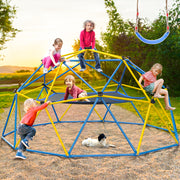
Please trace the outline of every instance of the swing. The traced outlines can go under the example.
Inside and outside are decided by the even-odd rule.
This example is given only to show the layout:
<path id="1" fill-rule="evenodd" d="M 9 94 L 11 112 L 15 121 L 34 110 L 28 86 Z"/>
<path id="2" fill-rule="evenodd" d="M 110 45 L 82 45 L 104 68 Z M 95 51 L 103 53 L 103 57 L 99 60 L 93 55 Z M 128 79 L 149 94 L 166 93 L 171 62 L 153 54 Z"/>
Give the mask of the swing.
<path id="1" fill-rule="evenodd" d="M 167 4 L 167 0 L 166 1 L 166 19 L 167 29 L 163 36 L 161 38 L 153 40 L 150 40 L 143 37 L 138 31 L 138 18 L 139 14 L 138 7 L 138 0 L 137 1 L 137 13 L 136 20 L 135 33 L 138 38 L 143 42 L 147 44 L 157 44 L 163 42 L 168 36 L 170 32 L 169 30 L 168 19 L 168 13 Z"/>

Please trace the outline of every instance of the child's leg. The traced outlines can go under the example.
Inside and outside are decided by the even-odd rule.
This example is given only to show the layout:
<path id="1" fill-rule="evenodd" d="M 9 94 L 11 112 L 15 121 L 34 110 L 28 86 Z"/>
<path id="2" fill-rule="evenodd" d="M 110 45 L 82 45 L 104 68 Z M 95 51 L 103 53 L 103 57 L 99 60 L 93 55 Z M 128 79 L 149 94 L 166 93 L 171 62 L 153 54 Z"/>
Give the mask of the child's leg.
<path id="1" fill-rule="evenodd" d="M 154 82 L 154 90 L 153 88 L 154 97 L 161 98 L 163 97 L 160 95 L 160 91 L 162 88 L 164 81 L 163 79 L 160 79 Z"/>
<path id="2" fill-rule="evenodd" d="M 52 66 L 53 63 L 50 57 L 50 56 L 47 57 L 43 59 L 44 68 L 48 68 L 47 69 L 51 66 Z"/>
<path id="3" fill-rule="evenodd" d="M 86 67 L 85 61 L 84 58 L 84 53 L 80 53 L 79 55 L 78 53 L 78 59 L 79 57 L 81 69 L 85 69 Z M 79 51 L 83 49 L 81 48 L 80 48 Z"/>
<path id="4" fill-rule="evenodd" d="M 95 67 L 96 69 L 100 69 L 101 68 L 100 64 L 99 55 L 98 53 L 94 52 L 94 56 L 96 63 Z M 96 48 L 95 50 L 97 50 Z"/>
<path id="5" fill-rule="evenodd" d="M 57 53 L 58 54 L 53 55 L 54 59 L 56 63 L 60 60 L 61 55 Z M 52 67 L 56 66 L 53 64 L 53 61 L 51 65 Z M 51 61 L 52 61 L 52 60 L 51 59 Z"/>
<path id="6" fill-rule="evenodd" d="M 160 94 L 162 94 L 166 97 L 164 98 L 165 104 L 165 108 L 168 110 L 174 110 L 175 108 L 170 106 L 169 102 L 169 98 L 168 91 L 164 89 L 161 89 L 160 92 Z"/>
<path id="7" fill-rule="evenodd" d="M 36 129 L 34 127 L 28 126 L 27 125 L 27 129 L 25 130 L 27 130 L 27 134 L 25 138 L 27 140 L 32 140 L 33 136 L 35 136 L 36 132 Z"/>
<path id="8" fill-rule="evenodd" d="M 82 98 L 87 96 L 87 92 L 85 91 L 84 91 L 78 95 L 78 98 Z M 84 100 L 79 100 L 82 101 L 91 102 L 87 99 L 82 99 Z"/>

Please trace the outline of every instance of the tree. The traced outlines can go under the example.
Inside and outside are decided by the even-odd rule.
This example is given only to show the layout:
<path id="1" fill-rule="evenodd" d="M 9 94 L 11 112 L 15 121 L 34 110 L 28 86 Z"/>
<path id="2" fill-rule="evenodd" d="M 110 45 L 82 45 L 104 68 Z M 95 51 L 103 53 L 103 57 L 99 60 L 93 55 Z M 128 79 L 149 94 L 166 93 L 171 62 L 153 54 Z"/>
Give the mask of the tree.
<path id="1" fill-rule="evenodd" d="M 13 24 L 12 24 L 16 14 L 16 11 L 15 6 L 11 6 L 10 3 L 10 1 L 6 0 L 0 0 L 0 50 L 4 49 L 5 47 L 4 48 L 5 43 L 16 36 L 16 33 L 21 31 L 13 27 Z"/>

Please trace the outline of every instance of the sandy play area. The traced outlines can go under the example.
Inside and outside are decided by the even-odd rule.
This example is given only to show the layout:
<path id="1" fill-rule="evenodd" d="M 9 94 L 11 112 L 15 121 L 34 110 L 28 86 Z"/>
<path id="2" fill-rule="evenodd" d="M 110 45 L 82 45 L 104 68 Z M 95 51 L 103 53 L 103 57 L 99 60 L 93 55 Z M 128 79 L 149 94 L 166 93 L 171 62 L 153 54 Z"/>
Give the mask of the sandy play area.
<path id="1" fill-rule="evenodd" d="M 158 179 L 165 180 L 175 180 L 180 179 L 180 150 L 179 146 L 140 156 L 102 157 L 67 158 L 56 156 L 36 153 L 26 152 L 24 153 L 27 158 L 26 160 L 15 159 L 16 152 L 6 143 L 1 138 L 0 143 L 0 179 L 17 179 L 22 180 L 33 179 L 38 180 L 45 179 L 80 180 L 90 180 L 94 179 L 99 180 L 115 180 L 119 179 L 126 180 L 134 180 L 138 179 L 143 180 L 154 180 Z M 72 155 L 99 154 L 129 154 L 133 152 L 129 144 L 115 123 L 105 123 L 94 122 L 86 124 L 75 145 L 71 153 Z M 64 154 L 63 149 L 57 137 L 52 124 L 44 126 L 37 126 L 36 129 L 37 133 L 33 140 L 29 142 L 30 148 L 34 150 Z M 175 143 L 174 139 L 166 132 L 149 127 L 147 127 L 144 134 L 140 152 L 145 151 Z M 67 151 L 69 150 L 83 124 L 81 123 L 57 123 L 56 127 Z M 84 120 L 92 106 L 88 105 L 72 105 L 67 114 L 63 117 L 62 121 L 73 120 Z M 86 147 L 81 144 L 84 139 L 89 137 L 96 138 L 100 133 L 104 133 L 107 137 L 107 142 L 116 146 L 115 148 Z M 141 119 L 132 113 L 127 111 L 116 105 L 112 105 L 111 110 L 118 121 L 135 122 L 141 122 Z M 135 148 L 137 148 L 142 129 L 142 126 L 125 124 L 120 125 L 132 143 Z M 50 122 L 50 121 L 44 109 L 36 119 L 36 124 Z M 2 134 L 4 125 L 9 109 L 5 109 L 5 113 L 1 114 L 0 127 L 0 133 Z M 69 105 L 59 104 L 55 106 L 58 116 L 60 117 Z M 97 105 L 96 108 L 99 114 L 103 116 L 106 111 L 103 105 Z M 88 120 L 100 120 L 94 111 Z M 47 107 L 53 120 L 56 119 L 51 107 Z M 9 122 L 7 130 L 10 130 L 13 126 L 13 122 Z M 11 135 L 6 138 L 10 141 L 14 140 L 13 139 L 12 135 Z M 108 114 L 107 119 L 112 121 L 112 117 Z"/>

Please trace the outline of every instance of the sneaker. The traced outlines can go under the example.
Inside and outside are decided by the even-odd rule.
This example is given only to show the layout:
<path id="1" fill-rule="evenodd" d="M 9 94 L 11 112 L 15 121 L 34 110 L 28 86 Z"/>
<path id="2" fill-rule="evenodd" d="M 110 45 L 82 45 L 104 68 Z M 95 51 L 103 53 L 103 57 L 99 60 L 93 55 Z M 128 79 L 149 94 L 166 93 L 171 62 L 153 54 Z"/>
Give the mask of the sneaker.
<path id="1" fill-rule="evenodd" d="M 26 156 L 23 155 L 22 152 L 17 152 L 15 157 L 21 159 L 26 159 Z"/>
<path id="2" fill-rule="evenodd" d="M 53 67 L 51 67 L 52 72 L 55 68 Z"/>
<path id="3" fill-rule="evenodd" d="M 80 71 L 81 72 L 85 71 L 86 69 L 85 68 L 81 68 Z"/>
<path id="4" fill-rule="evenodd" d="M 29 147 L 28 142 L 28 140 L 26 139 L 24 139 L 21 141 L 23 145 L 27 148 Z"/>
<path id="5" fill-rule="evenodd" d="M 48 73 L 48 69 L 46 68 L 44 68 L 43 71 L 44 74 Z"/>
<path id="6" fill-rule="evenodd" d="M 154 95 L 154 98 L 164 98 L 164 96 L 161 96 L 159 93 L 158 95 Z"/>
<path id="7" fill-rule="evenodd" d="M 103 69 L 99 68 L 95 70 L 98 72 L 102 72 L 102 70 Z"/>

